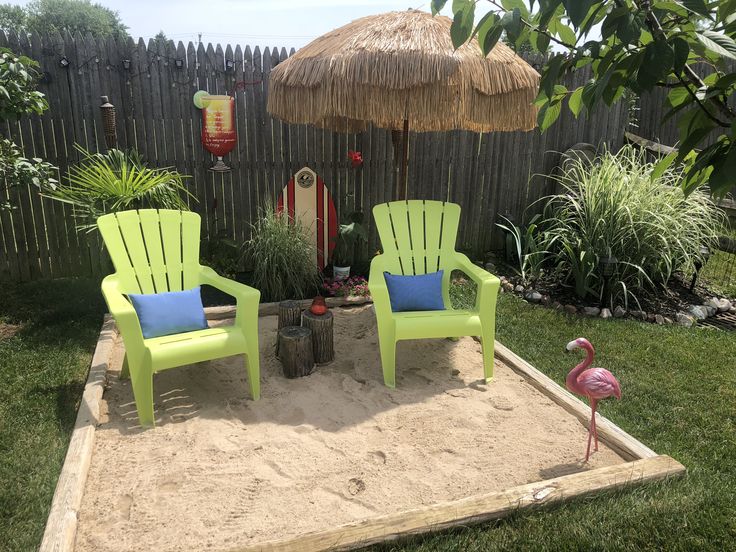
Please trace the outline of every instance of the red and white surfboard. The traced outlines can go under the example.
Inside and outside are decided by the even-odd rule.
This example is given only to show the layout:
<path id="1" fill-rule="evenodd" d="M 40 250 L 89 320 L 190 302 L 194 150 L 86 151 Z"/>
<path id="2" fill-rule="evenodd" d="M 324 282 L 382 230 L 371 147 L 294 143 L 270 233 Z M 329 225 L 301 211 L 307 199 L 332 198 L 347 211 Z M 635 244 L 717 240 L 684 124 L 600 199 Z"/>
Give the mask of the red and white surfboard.
<path id="1" fill-rule="evenodd" d="M 299 220 L 302 225 L 307 228 L 316 248 L 317 254 L 315 261 L 320 269 L 324 269 L 335 246 L 335 239 L 338 229 L 336 212 L 332 198 L 322 179 L 310 168 L 304 167 L 297 172 L 283 189 L 278 199 L 277 206 L 277 212 L 288 212 L 290 219 Z"/>

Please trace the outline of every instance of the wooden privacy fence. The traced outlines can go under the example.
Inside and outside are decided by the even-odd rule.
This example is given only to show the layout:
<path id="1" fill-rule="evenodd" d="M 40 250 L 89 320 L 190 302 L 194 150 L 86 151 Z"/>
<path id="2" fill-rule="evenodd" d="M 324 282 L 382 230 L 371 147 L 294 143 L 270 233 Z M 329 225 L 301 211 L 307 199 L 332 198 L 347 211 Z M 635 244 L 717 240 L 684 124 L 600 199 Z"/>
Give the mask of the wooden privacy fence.
<path id="1" fill-rule="evenodd" d="M 186 183 L 194 198 L 189 207 L 203 216 L 203 237 L 226 236 L 241 241 L 249 239 L 251 225 L 265 201 L 275 199 L 292 174 L 306 164 L 316 170 L 332 193 L 340 218 L 357 209 L 368 213 L 374 204 L 391 200 L 397 168 L 391 132 L 376 128 L 357 134 L 338 134 L 304 125 L 288 125 L 270 117 L 265 110 L 270 69 L 291 55 L 283 48 L 222 47 L 157 41 L 101 39 L 65 34 L 22 36 L 0 34 L 0 45 L 38 60 L 44 77 L 39 87 L 47 96 L 51 108 L 43 115 L 9 123 L 1 131 L 22 145 L 27 156 L 42 157 L 59 166 L 61 179 L 69 165 L 79 160 L 75 142 L 92 151 L 105 151 L 104 133 L 99 108 L 101 95 L 108 96 L 117 109 L 119 147 L 136 149 L 153 166 L 168 166 L 191 176 Z M 627 107 L 622 103 L 576 121 L 565 107 L 559 121 L 546 132 L 473 133 L 461 131 L 410 134 L 409 198 L 448 200 L 461 204 L 463 211 L 458 245 L 479 253 L 502 246 L 502 237 L 495 223 L 499 214 L 521 219 L 525 208 L 554 189 L 550 180 L 531 176 L 550 173 L 559 161 L 559 153 L 579 142 L 620 146 L 627 121 Z M 79 275 L 98 275 L 111 270 L 97 234 L 78 234 L 74 229 L 72 208 L 41 197 L 34 189 L 14 190 L 9 199 L 17 207 L 12 211 L 0 211 L 1 248 L 0 276 L 20 280 Z M 219 175 L 208 170 L 214 160 L 200 145 L 201 113 L 192 103 L 193 93 L 200 89 L 236 96 L 237 147 L 225 160 L 233 171 Z M 347 156 L 349 149 L 363 152 L 364 166 L 353 170 Z M 585 84 L 590 74 L 584 70 L 567 76 L 568 86 Z M 371 250 L 377 248 L 377 234 L 370 225 Z"/>

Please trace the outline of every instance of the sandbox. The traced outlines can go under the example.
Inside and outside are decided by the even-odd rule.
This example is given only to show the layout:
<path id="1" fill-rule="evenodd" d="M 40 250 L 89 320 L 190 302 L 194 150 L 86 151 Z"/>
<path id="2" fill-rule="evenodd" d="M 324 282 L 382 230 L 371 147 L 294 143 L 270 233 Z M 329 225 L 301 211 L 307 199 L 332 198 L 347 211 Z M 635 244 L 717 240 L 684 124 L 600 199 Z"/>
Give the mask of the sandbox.
<path id="1" fill-rule="evenodd" d="M 76 551 L 181 550 L 305 550 L 344 549 L 457 524 L 499 517 L 516 508 L 555 501 L 598 490 L 682 473 L 685 468 L 670 458 L 658 455 L 601 417 L 597 423 L 602 440 L 599 451 L 584 464 L 587 407 L 498 343 L 493 382 L 484 383 L 480 344 L 471 338 L 399 342 L 397 350 L 397 388 L 383 386 L 375 320 L 371 305 L 334 309 L 336 360 L 305 378 L 286 380 L 274 355 L 276 316 L 260 317 L 261 400 L 250 401 L 242 357 L 232 357 L 163 372 L 154 376 L 156 429 L 139 428 L 129 381 L 117 379 L 124 350 L 112 323 L 105 326 L 86 394 L 89 422 L 78 424 L 85 443 L 77 447 L 81 462 L 68 457 L 46 531 L 44 546 L 63 541 Z"/>

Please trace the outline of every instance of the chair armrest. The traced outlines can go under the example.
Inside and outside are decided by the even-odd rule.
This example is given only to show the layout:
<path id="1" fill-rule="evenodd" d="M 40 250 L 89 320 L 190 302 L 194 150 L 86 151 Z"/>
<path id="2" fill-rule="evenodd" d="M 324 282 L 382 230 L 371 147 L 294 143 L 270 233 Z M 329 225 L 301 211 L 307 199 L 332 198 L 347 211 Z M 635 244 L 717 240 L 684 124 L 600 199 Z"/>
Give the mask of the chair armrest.
<path id="1" fill-rule="evenodd" d="M 392 312 L 388 291 L 385 280 L 384 273 L 386 269 L 385 257 L 382 255 L 376 255 L 371 262 L 368 287 L 372 297 L 377 316 L 390 316 Z"/>
<path id="2" fill-rule="evenodd" d="M 109 310 L 115 320 L 123 339 L 128 354 L 137 354 L 142 352 L 144 339 L 137 314 L 133 306 L 121 291 L 120 283 L 117 275 L 113 274 L 104 278 L 101 284 L 101 289 Z"/>
<path id="3" fill-rule="evenodd" d="M 454 259 L 455 267 L 469 276 L 478 286 L 478 291 L 476 299 L 476 310 L 482 312 L 481 306 L 491 302 L 495 303 L 500 285 L 500 279 L 472 262 L 466 255 L 456 252 Z"/>
<path id="4" fill-rule="evenodd" d="M 260 291 L 254 288 L 219 275 L 211 267 L 200 266 L 199 279 L 200 284 L 210 285 L 225 293 L 234 296 L 237 304 L 235 324 L 239 324 L 241 319 L 241 313 L 251 311 L 255 312 L 257 318 L 258 307 L 260 300 Z"/>

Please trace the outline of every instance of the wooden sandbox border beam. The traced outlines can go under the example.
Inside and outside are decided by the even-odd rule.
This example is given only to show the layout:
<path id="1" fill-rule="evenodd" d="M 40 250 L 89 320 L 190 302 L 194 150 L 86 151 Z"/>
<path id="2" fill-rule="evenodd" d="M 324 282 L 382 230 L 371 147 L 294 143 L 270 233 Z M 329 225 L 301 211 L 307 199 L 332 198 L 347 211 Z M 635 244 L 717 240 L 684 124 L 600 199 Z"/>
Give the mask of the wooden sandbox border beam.
<path id="1" fill-rule="evenodd" d="M 438 504 L 419 509 L 376 517 L 324 531 L 311 533 L 290 539 L 272 541 L 247 547 L 233 548 L 228 552 L 296 552 L 343 551 L 451 528 L 484 522 L 505 517 L 523 508 L 557 503 L 597 492 L 655 481 L 684 474 L 686 470 L 681 464 L 668 456 L 655 456 L 618 465 L 605 467 L 520 486 L 505 490 Z"/>

